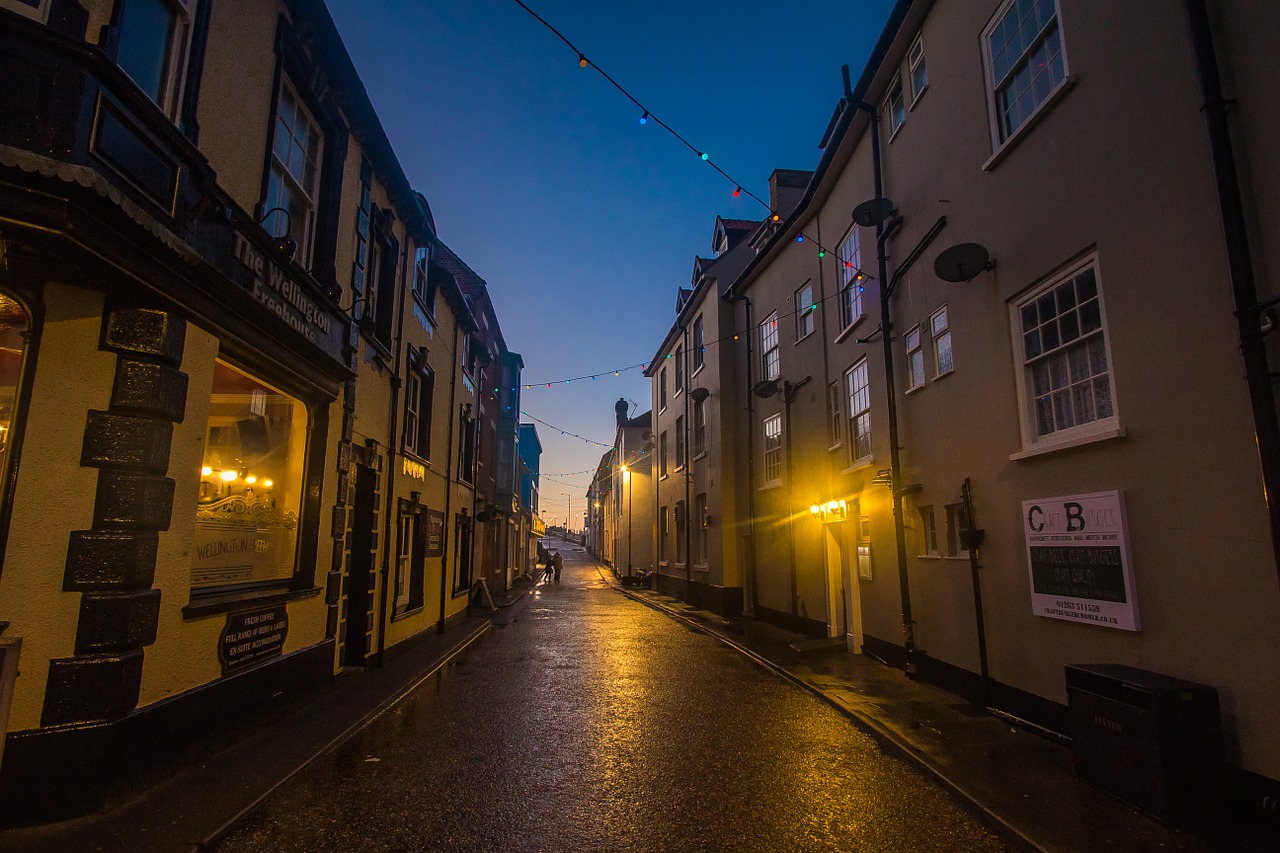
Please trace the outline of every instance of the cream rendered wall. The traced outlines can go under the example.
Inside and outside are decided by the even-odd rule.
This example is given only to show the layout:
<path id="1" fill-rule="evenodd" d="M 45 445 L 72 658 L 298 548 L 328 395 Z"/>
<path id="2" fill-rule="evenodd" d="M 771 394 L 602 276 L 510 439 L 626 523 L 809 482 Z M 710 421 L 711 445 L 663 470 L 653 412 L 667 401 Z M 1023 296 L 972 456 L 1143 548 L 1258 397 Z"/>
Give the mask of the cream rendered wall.
<path id="1" fill-rule="evenodd" d="M 278 15 L 284 8 L 276 3 L 232 0 L 213 3 L 198 109 L 198 117 L 201 129 L 200 148 L 218 175 L 218 182 L 245 211 L 253 212 L 262 195 L 263 170 L 272 118 L 273 88 L 276 61 L 275 44 Z"/>
<path id="2" fill-rule="evenodd" d="M 398 499 L 411 500 L 411 492 L 420 492 L 420 504 L 434 511 L 443 512 L 448 489 L 449 413 L 449 369 L 453 361 L 452 345 L 456 321 L 446 301 L 437 294 L 433 315 L 438 325 L 433 330 L 414 316 L 415 299 L 409 287 L 405 287 L 403 306 L 404 314 L 401 363 L 406 363 L 408 348 L 427 347 L 427 362 L 436 376 L 432 409 L 430 460 L 422 463 L 426 469 L 424 481 L 414 478 L 403 472 L 403 440 L 405 396 L 400 394 L 396 446 L 393 450 L 394 493 L 388 506 L 392 516 L 392 538 L 387 544 L 393 556 L 391 579 L 395 573 L 394 558 L 397 539 Z M 421 612 L 388 622 L 386 645 L 390 647 L 434 625 L 440 614 L 440 572 L 447 574 L 452 552 L 440 557 L 426 557 L 423 575 L 423 607 Z M 411 267 L 407 272 L 411 284 L 413 272 Z M 446 534 L 451 523 L 446 518 Z"/>
<path id="3" fill-rule="evenodd" d="M 905 482 L 922 482 L 915 505 L 955 501 L 964 476 L 974 477 L 978 521 L 988 532 L 981 558 L 992 676 L 1021 689 L 1065 703 L 1062 664 L 1085 661 L 1123 662 L 1215 685 L 1222 696 L 1230 752 L 1248 770 L 1280 778 L 1280 743 L 1272 729 L 1280 688 L 1261 675 L 1280 666 L 1280 603 L 1239 356 L 1205 136 L 1182 11 L 1159 3 L 1097 4 L 1060 0 L 1068 69 L 1079 80 L 992 168 L 982 168 L 992 153 L 977 36 L 993 9 L 943 0 L 923 24 L 930 87 L 885 152 L 886 191 L 907 218 L 889 253 L 901 258 L 941 213 L 949 217 L 946 230 L 905 282 L 893 308 L 899 333 L 945 302 L 950 309 L 956 372 L 901 400 Z M 1023 459 L 1009 458 L 1022 449 L 1015 386 L 1019 362 L 1010 330 L 1009 302 L 1064 264 L 1097 251 L 1114 397 L 1125 437 Z M 1125 491 L 1142 632 L 1130 633 L 1033 616 L 1021 522 L 1021 500 L 1119 488 Z M 908 543 L 918 645 L 942 660 L 976 670 L 971 594 L 963 564 L 917 559 Z M 938 249 L 964 240 L 985 243 L 1000 265 L 964 286 L 935 279 L 930 264 Z M 871 600 L 868 634 L 894 621 L 887 600 Z M 1166 44 L 1158 55 L 1133 56 L 1132 43 Z"/>
<path id="4" fill-rule="evenodd" d="M 44 289 L 44 319 L 36 362 L 30 406 L 23 432 L 23 451 L 15 491 L 3 572 L 0 576 L 0 617 L 11 623 L 7 633 L 24 639 L 9 720 L 10 732 L 39 727 L 50 659 L 73 656 L 79 616 L 80 594 L 61 591 L 70 532 L 91 528 L 99 470 L 79 466 L 88 410 L 106 411 L 110 401 L 117 356 L 98 349 L 103 319 L 103 296 L 99 292 L 50 281 Z"/>

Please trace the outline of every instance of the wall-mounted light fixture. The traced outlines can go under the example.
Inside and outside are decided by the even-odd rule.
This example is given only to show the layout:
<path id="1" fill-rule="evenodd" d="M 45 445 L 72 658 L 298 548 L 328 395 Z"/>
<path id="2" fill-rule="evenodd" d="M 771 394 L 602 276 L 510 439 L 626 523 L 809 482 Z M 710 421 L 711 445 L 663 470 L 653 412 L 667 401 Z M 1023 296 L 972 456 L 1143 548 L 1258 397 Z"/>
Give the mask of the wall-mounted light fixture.
<path id="1" fill-rule="evenodd" d="M 264 213 L 257 223 L 263 225 L 273 214 L 282 213 L 286 220 L 284 235 L 272 235 L 274 239 L 272 245 L 273 251 L 287 260 L 293 260 L 299 246 L 296 241 L 291 235 L 291 217 L 289 211 L 282 207 L 274 207 Z M 269 234 L 271 229 L 267 229 Z"/>

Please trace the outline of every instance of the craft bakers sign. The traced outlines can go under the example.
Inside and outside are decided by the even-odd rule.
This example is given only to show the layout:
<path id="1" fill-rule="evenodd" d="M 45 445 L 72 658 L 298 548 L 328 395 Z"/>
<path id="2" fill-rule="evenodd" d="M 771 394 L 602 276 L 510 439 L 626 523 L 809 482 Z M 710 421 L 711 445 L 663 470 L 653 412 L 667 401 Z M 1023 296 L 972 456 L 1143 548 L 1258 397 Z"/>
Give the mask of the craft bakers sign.
<path id="1" fill-rule="evenodd" d="M 1140 630 L 1123 493 L 1114 491 L 1023 501 L 1022 510 L 1031 586 L 1033 609 L 1036 615 L 1132 631 Z"/>

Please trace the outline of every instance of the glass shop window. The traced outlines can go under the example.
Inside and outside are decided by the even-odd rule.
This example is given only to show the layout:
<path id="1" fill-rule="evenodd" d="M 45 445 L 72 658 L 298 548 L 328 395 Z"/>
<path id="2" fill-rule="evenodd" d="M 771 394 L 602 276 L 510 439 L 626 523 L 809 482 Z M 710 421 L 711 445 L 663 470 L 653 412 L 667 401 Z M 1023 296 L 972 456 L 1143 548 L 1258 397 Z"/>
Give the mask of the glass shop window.
<path id="1" fill-rule="evenodd" d="M 26 344 L 30 330 L 30 318 L 22 304 L 0 290 L 0 476 L 8 470 L 12 438 L 15 428 L 15 414 Z"/>
<path id="2" fill-rule="evenodd" d="M 304 404 L 220 361 L 216 362 L 200 480 L 192 570 L 193 592 L 281 584 L 293 576 L 302 490 L 307 416 Z"/>

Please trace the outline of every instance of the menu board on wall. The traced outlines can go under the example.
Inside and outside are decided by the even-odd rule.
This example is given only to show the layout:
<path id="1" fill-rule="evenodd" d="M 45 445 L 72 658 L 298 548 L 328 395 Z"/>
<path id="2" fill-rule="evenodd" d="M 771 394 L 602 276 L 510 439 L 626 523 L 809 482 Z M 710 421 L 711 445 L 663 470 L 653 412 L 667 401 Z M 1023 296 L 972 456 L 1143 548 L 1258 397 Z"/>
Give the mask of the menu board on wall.
<path id="1" fill-rule="evenodd" d="M 218 653 L 224 675 L 240 670 L 262 660 L 281 655 L 288 629 L 288 619 L 286 607 L 282 604 L 275 606 L 228 614 L 226 624 L 220 636 Z"/>
<path id="2" fill-rule="evenodd" d="M 1140 630 L 1123 493 L 1112 491 L 1023 501 L 1022 508 L 1033 608 L 1035 615 L 1131 631 Z"/>
<path id="3" fill-rule="evenodd" d="M 443 512 L 427 509 L 426 514 L 427 523 L 425 557 L 442 557 L 444 540 L 444 524 L 445 518 Z"/>

